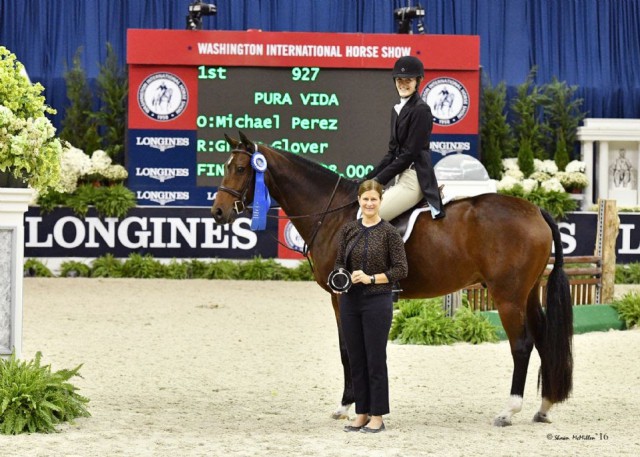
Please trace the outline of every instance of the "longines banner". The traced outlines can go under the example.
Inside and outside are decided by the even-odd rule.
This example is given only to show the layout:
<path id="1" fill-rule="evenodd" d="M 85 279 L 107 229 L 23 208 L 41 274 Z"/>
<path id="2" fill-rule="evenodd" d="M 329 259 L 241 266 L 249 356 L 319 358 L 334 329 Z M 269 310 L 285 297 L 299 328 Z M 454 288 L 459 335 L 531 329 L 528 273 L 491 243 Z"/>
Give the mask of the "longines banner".
<path id="1" fill-rule="evenodd" d="M 74 214 L 68 209 L 60 209 L 48 214 L 40 214 L 39 208 L 31 207 L 25 216 L 25 257 L 99 257 L 109 253 L 122 258 L 128 257 L 130 253 L 150 254 L 156 258 L 217 258 L 244 259 L 256 257 L 272 258 L 277 256 L 277 220 L 269 217 L 266 230 L 258 233 L 250 230 L 250 217 L 240 217 L 232 224 L 218 225 L 211 216 L 209 208 L 135 208 L 123 219 L 98 217 L 92 208 L 84 219 Z M 276 214 L 275 208 L 271 213 Z"/>
<path id="2" fill-rule="evenodd" d="M 265 258 L 301 258 L 298 254 L 281 247 L 276 239 L 294 249 L 300 249 L 303 243 L 294 227 L 285 220 L 268 219 L 267 230 L 257 233 L 250 230 L 250 217 L 240 217 L 232 224 L 218 226 L 210 215 L 209 208 L 170 208 L 140 207 L 133 209 L 125 219 L 98 217 L 92 209 L 85 218 L 77 217 L 68 209 L 59 209 L 49 214 L 40 214 L 39 208 L 31 207 L 25 216 L 25 257 L 61 258 L 68 257 L 99 257 L 109 253 L 122 258 L 128 257 L 132 253 L 150 254 L 157 258 L 213 258 L 246 259 L 258 256 Z M 571 213 L 567 219 L 559 224 L 565 255 L 593 255 L 595 246 L 597 213 Z M 640 213 L 624 213 L 620 215 L 620 226 L 617 241 L 617 263 L 640 262 Z M 270 215 L 279 214 L 276 208 L 271 208 Z"/>

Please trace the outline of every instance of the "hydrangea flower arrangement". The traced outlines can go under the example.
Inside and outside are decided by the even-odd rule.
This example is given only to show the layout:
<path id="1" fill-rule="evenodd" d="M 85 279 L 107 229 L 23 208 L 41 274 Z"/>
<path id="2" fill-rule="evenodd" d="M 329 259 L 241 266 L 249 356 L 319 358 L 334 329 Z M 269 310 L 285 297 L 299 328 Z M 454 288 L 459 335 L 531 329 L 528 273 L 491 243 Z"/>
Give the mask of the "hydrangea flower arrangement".
<path id="1" fill-rule="evenodd" d="M 577 160 L 570 162 L 564 171 L 558 171 L 558 167 L 553 160 L 544 160 L 534 159 L 534 172 L 529 177 L 525 179 L 517 164 L 517 159 L 511 158 L 503 159 L 503 178 L 498 183 L 498 190 L 508 191 L 512 189 L 516 186 L 522 187 L 525 193 L 529 193 L 539 188 L 547 192 L 559 192 L 572 191 L 576 189 L 584 189 L 588 184 L 588 179 L 585 173 L 586 167 L 585 163 Z"/>
<path id="2" fill-rule="evenodd" d="M 79 149 L 71 146 L 62 153 L 61 165 L 62 169 L 62 182 L 61 191 L 65 193 L 72 193 L 77 189 L 78 183 L 86 182 L 99 183 L 106 181 L 109 183 L 124 181 L 128 176 L 126 169 L 121 165 L 112 163 L 112 160 L 104 150 L 96 150 L 90 158 L 86 153 Z"/>
<path id="3" fill-rule="evenodd" d="M 104 179 L 110 182 L 117 181 L 121 181 L 127 178 L 128 174 L 125 168 L 121 165 L 112 163 L 111 157 L 103 150 L 95 150 L 91 157 L 91 167 L 87 175 L 93 175 L 98 180 Z"/>
<path id="4" fill-rule="evenodd" d="M 54 114 L 55 110 L 45 104 L 45 99 L 41 94 L 44 89 L 39 83 L 31 84 L 24 74 L 24 67 L 8 49 L 0 45 L 0 172 L 8 172 L 17 179 L 24 181 L 37 191 L 44 193 L 50 189 L 60 189 L 61 158 L 64 148 L 60 140 L 55 137 L 55 129 L 45 114 Z"/>

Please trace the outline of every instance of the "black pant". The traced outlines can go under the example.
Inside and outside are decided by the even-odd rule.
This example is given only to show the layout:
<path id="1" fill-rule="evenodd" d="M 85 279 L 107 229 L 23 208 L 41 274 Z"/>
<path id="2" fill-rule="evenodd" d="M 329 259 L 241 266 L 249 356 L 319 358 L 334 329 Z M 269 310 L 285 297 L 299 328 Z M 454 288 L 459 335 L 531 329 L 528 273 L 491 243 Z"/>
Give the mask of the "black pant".
<path id="1" fill-rule="evenodd" d="M 393 306 L 391 293 L 368 296 L 363 295 L 361 291 L 364 286 L 354 286 L 349 292 L 341 295 L 340 300 L 340 317 L 342 330 L 349 358 L 354 391 L 357 414 L 383 415 L 389 413 L 389 394 L 386 358 L 386 347 L 393 314 Z"/>

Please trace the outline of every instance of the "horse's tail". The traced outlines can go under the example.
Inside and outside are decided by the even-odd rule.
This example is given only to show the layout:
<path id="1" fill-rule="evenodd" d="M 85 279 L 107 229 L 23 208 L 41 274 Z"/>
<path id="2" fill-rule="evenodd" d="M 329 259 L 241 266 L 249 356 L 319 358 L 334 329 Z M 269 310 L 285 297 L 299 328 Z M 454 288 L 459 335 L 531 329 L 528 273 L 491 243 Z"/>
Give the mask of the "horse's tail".
<path id="1" fill-rule="evenodd" d="M 548 279 L 546 299 L 546 308 L 542 346 L 541 361 L 542 396 L 553 403 L 562 402 L 568 398 L 572 389 L 572 379 L 573 365 L 572 348 L 573 322 L 572 305 L 569 282 L 563 267 L 564 261 L 560 233 L 556 222 L 548 212 L 541 210 L 542 215 L 552 231 L 555 255 L 555 262 Z"/>

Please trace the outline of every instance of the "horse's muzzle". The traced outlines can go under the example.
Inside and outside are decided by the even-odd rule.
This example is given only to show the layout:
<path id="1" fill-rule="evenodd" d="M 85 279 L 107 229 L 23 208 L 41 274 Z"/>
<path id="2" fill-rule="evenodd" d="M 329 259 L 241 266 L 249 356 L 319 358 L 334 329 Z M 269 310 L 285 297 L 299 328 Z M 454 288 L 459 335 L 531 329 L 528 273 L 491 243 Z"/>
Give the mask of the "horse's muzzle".
<path id="1" fill-rule="evenodd" d="M 230 222 L 230 217 L 225 217 L 223 210 L 219 207 L 212 207 L 211 212 L 212 216 L 216 222 L 216 223 L 221 224 L 225 224 L 229 222 Z"/>

